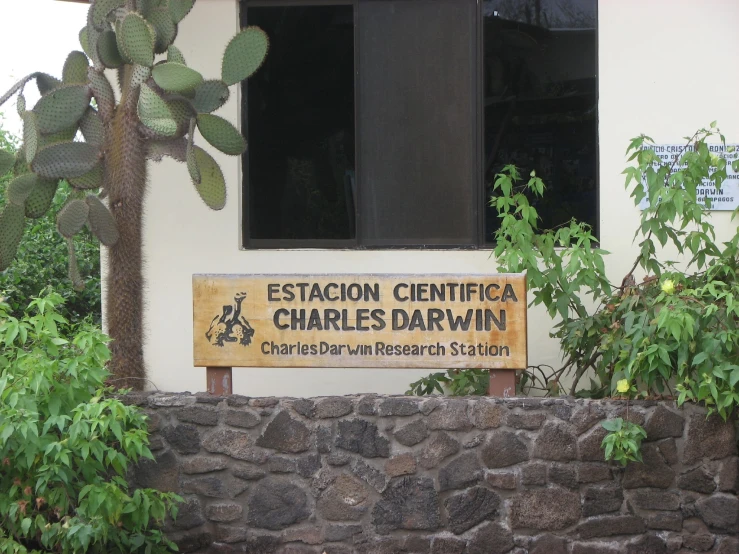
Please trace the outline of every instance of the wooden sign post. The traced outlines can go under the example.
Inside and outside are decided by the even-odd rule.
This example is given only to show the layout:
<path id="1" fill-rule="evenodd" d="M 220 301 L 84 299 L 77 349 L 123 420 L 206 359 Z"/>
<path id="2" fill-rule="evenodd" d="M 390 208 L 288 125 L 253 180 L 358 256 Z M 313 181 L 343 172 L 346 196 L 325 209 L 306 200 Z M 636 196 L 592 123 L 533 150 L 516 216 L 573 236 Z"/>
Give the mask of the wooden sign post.
<path id="1" fill-rule="evenodd" d="M 513 396 L 515 392 L 515 370 L 527 367 L 526 298 L 525 276 L 521 274 L 482 275 L 360 275 L 339 275 L 194 275 L 193 280 L 194 329 L 194 366 L 207 367 L 207 389 L 212 394 L 230 394 L 232 387 L 232 367 L 379 367 L 445 369 L 450 368 L 487 368 L 491 370 L 489 395 Z"/>

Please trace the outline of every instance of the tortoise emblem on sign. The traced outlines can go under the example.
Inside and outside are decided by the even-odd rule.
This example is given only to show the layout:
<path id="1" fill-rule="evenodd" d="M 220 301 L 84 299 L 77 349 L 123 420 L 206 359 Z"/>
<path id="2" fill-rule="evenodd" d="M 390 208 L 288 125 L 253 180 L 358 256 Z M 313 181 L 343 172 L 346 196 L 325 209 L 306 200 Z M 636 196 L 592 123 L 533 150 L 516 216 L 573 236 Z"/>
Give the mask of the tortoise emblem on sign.
<path id="1" fill-rule="evenodd" d="M 246 319 L 242 313 L 242 303 L 247 296 L 246 292 L 241 292 L 235 295 L 233 305 L 227 305 L 223 306 L 221 315 L 216 315 L 211 322 L 209 329 L 205 335 L 211 345 L 223 347 L 225 343 L 237 342 L 243 346 L 247 346 L 251 344 L 254 334 L 254 330 Z"/>

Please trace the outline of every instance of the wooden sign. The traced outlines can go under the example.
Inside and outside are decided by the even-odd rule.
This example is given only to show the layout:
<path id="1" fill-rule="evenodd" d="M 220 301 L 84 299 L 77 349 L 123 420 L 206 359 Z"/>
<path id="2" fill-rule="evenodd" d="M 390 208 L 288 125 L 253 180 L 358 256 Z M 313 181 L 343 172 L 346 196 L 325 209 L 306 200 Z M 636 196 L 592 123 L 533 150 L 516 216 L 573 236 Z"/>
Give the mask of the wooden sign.
<path id="1" fill-rule="evenodd" d="M 527 363 L 525 275 L 521 274 L 484 275 L 194 275 L 193 281 L 194 323 L 194 366 L 291 367 L 506 368 L 525 368 Z"/>

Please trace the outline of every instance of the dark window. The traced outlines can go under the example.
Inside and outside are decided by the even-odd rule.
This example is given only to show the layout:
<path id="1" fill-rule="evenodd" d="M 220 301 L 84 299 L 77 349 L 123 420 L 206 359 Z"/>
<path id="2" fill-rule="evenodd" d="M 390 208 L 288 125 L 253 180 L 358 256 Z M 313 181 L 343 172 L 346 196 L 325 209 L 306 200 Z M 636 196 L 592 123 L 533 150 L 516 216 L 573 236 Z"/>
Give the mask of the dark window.
<path id="1" fill-rule="evenodd" d="M 260 25 L 270 36 L 271 46 L 265 65 L 244 86 L 244 131 L 249 140 L 249 154 L 244 157 L 245 199 L 244 243 L 248 247 L 480 247 L 491 240 L 498 220 L 487 206 L 494 175 L 505 163 L 516 163 L 528 174 L 534 168 L 549 187 L 549 194 L 537 204 L 546 225 L 555 225 L 574 217 L 597 223 L 597 125 L 595 0 L 383 0 L 314 1 L 291 0 L 242 0 L 242 24 Z"/>

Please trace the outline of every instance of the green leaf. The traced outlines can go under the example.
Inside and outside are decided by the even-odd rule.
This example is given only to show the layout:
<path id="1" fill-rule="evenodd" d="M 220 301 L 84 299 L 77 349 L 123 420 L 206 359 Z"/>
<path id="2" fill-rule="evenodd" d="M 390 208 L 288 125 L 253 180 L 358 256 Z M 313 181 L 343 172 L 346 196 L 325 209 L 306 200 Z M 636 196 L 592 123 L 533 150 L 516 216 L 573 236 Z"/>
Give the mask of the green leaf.
<path id="1" fill-rule="evenodd" d="M 203 83 L 203 78 L 201 74 L 183 64 L 172 62 L 168 62 L 154 66 L 152 72 L 152 76 L 159 87 L 166 91 L 171 92 L 187 93 L 195 90 L 199 85 Z"/>
<path id="2" fill-rule="evenodd" d="M 229 43 L 224 54 L 222 66 L 222 80 L 229 86 L 240 82 L 255 73 L 263 63 L 269 48 L 269 40 L 266 33 L 260 28 L 253 26 L 249 26 L 236 35 Z"/>
<path id="3" fill-rule="evenodd" d="M 240 155 L 244 153 L 247 146 L 245 140 L 239 131 L 228 121 L 218 116 L 207 114 L 200 114 L 197 118 L 197 122 L 198 128 L 205 139 L 212 145 L 219 150 L 229 155 Z"/>

